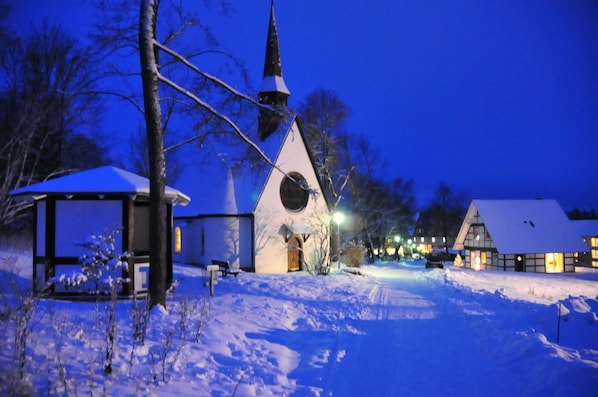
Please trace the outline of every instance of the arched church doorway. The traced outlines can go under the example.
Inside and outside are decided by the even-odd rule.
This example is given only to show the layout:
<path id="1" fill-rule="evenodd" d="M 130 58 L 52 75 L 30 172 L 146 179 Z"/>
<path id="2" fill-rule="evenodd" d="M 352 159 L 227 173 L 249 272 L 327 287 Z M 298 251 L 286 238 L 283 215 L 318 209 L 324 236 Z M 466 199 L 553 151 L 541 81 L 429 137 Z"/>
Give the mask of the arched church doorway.
<path id="1" fill-rule="evenodd" d="M 288 271 L 297 271 L 301 270 L 302 256 L 302 245 L 301 241 L 299 237 L 294 235 L 288 240 Z"/>

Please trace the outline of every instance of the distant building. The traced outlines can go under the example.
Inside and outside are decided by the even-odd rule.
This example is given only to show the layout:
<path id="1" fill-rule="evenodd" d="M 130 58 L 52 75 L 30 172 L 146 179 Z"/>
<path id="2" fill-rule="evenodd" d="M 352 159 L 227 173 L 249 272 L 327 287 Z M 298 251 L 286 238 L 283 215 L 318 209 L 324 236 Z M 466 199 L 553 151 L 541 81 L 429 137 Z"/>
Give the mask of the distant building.
<path id="1" fill-rule="evenodd" d="M 13 190 L 10 194 L 14 199 L 32 201 L 34 206 L 33 273 L 33 288 L 36 293 L 47 289 L 50 278 L 73 273 L 82 269 L 78 259 L 86 250 L 79 244 L 92 235 L 100 235 L 117 228 L 120 232 L 115 242 L 115 253 L 131 253 L 128 263 L 128 270 L 123 270 L 120 277 L 132 280 L 123 286 L 119 294 L 124 295 L 147 291 L 149 270 L 149 181 L 145 178 L 115 167 L 105 166 L 30 185 Z M 175 204 L 188 204 L 189 198 L 178 190 L 168 187 L 166 191 L 169 237 L 172 223 L 172 209 Z M 67 289 L 59 284 L 52 286 L 51 291 L 57 294 L 78 294 L 89 290 L 90 286 L 83 285 L 80 289 Z M 167 258 L 168 282 L 172 281 L 172 255 L 168 251 Z"/>
<path id="2" fill-rule="evenodd" d="M 581 235 L 588 248 L 588 252 L 580 254 L 579 261 L 592 267 L 598 268 L 598 220 L 593 219 L 591 220 L 575 220 L 571 221 Z"/>
<path id="3" fill-rule="evenodd" d="M 588 251 L 588 247 L 583 243 L 582 237 L 555 200 L 472 200 L 454 245 L 455 250 L 464 251 L 463 267 L 477 270 L 490 270 L 553 273 L 564 272 L 574 272 L 579 253 Z"/>
<path id="4" fill-rule="evenodd" d="M 417 251 L 423 254 L 425 254 L 435 250 L 443 250 L 447 247 L 452 248 L 455 242 L 455 232 L 452 232 L 453 226 L 447 228 L 447 235 L 436 230 L 437 228 L 432 227 L 430 219 L 425 212 L 418 212 L 416 221 L 412 237 L 413 242 Z"/>
<path id="5" fill-rule="evenodd" d="M 206 266 L 214 259 L 229 262 L 232 267 L 263 273 L 280 273 L 318 267 L 322 261 L 326 262 L 329 255 L 329 209 L 317 172 L 307 147 L 300 119 L 295 116 L 287 116 L 287 99 L 290 93 L 283 79 L 274 9 L 272 4 L 269 24 L 263 80 L 258 97 L 260 102 L 278 111 L 261 108 L 258 115 L 259 149 L 275 164 L 258 173 L 251 169 L 255 165 L 248 161 L 238 164 L 229 164 L 225 156 L 215 156 L 210 162 L 195 169 L 186 169 L 178 185 L 192 196 L 192 204 L 175 212 L 174 245 L 174 257 L 177 262 Z"/>

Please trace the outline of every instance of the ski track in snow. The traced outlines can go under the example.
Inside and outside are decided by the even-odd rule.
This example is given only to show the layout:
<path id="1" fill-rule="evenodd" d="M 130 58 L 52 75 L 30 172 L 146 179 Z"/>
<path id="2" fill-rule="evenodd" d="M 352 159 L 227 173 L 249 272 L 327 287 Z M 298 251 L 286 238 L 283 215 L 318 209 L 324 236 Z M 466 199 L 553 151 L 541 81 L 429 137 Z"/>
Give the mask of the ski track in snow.
<path id="1" fill-rule="evenodd" d="M 30 378 L 35 394 L 109 395 L 244 396 L 418 396 L 509 395 L 594 396 L 598 386 L 598 283 L 596 276 L 576 278 L 572 284 L 565 276 L 539 276 L 474 272 L 453 268 L 426 270 L 418 261 L 362 267 L 362 276 L 339 272 L 324 277 L 298 273 L 283 275 L 240 274 L 238 278 L 219 279 L 214 298 L 209 298 L 202 269 L 177 264 L 174 274 L 180 285 L 169 298 L 168 312 L 152 311 L 146 343 L 131 347 L 131 301 L 118 302 L 117 340 L 113 374 L 108 377 L 102 372 L 104 327 L 102 308 L 92 303 L 41 300 L 32 322 L 34 329 L 27 346 L 31 356 L 27 369 L 44 376 Z M 0 370 L 11 367 L 15 330 L 5 321 L 0 356 Z M 161 380 L 160 354 L 164 354 L 164 340 L 171 335 L 172 341 L 165 367 L 165 382 Z M 560 343 L 556 343 L 557 300 L 561 302 Z M 51 370 L 60 364 L 68 382 Z M 203 301 L 207 306 L 207 318 L 200 320 Z M 31 276 L 23 276 L 18 282 L 28 286 Z M 202 327 L 198 342 L 192 341 L 201 322 Z M 184 311 L 188 312 L 185 327 L 181 326 Z"/>

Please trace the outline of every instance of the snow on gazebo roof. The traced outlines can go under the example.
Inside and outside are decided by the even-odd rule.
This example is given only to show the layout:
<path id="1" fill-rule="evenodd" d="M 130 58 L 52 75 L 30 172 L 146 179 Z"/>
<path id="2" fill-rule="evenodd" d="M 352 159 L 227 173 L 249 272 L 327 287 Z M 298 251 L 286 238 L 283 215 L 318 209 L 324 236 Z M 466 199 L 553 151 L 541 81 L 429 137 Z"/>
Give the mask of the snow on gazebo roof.
<path id="1" fill-rule="evenodd" d="M 575 227 L 555 200 L 473 200 L 468 210 L 455 244 L 455 249 L 462 249 L 469 228 L 475 221 L 476 212 L 478 213 L 491 237 L 498 251 L 502 254 L 512 254 L 570 252 L 586 252 L 587 248 Z"/>
<path id="2" fill-rule="evenodd" d="M 16 199 L 29 200 L 36 200 L 51 195 L 111 195 L 121 194 L 148 197 L 150 193 L 149 180 L 138 175 L 113 166 L 104 166 L 98 168 L 87 170 L 15 189 L 8 194 Z M 186 205 L 191 199 L 179 190 L 166 186 L 166 200 L 175 204 Z"/>

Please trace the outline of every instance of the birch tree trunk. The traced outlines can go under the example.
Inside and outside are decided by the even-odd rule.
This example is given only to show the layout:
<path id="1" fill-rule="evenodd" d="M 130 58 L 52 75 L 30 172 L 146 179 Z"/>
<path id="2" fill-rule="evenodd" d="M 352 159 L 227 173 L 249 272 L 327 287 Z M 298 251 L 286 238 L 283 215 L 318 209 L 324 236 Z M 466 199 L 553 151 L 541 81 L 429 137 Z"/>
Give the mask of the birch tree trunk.
<path id="1" fill-rule="evenodd" d="M 150 308 L 159 305 L 166 307 L 167 267 L 167 221 L 165 193 L 165 162 L 161 108 L 158 87 L 158 68 L 157 51 L 154 43 L 156 36 L 156 23 L 158 6 L 155 0 L 141 0 L 140 7 L 139 47 L 145 117 L 149 157 L 150 203 L 150 261 L 149 284 Z"/>

